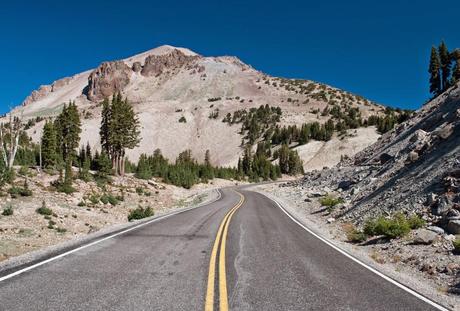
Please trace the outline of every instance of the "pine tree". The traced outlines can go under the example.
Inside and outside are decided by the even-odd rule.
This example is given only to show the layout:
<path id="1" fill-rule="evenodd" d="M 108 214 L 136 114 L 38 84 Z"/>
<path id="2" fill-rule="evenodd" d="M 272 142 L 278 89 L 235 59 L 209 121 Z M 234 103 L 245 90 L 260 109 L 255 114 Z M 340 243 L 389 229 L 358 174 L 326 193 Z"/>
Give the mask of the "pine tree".
<path id="1" fill-rule="evenodd" d="M 439 55 L 441 74 L 441 90 L 444 91 L 450 86 L 449 84 L 449 80 L 451 68 L 451 57 L 447 47 L 444 41 L 442 41 L 438 49 L 439 51 Z"/>
<path id="2" fill-rule="evenodd" d="M 441 87 L 440 66 L 440 62 L 439 58 L 438 53 L 435 47 L 433 46 L 431 50 L 430 62 L 429 66 L 430 80 L 430 93 L 431 93 L 435 96 L 439 95 L 441 92 Z"/>
<path id="3" fill-rule="evenodd" d="M 152 172 L 150 166 L 148 162 L 148 158 L 146 154 L 141 154 L 138 163 L 135 176 L 138 178 L 143 179 L 150 179 L 152 176 Z"/>
<path id="4" fill-rule="evenodd" d="M 460 49 L 456 49 L 452 54 L 452 60 L 454 63 L 454 67 L 452 73 L 452 84 L 457 83 L 459 80 L 460 82 Z"/>
<path id="5" fill-rule="evenodd" d="M 95 166 L 97 173 L 97 177 L 102 180 L 107 180 L 112 171 L 112 164 L 110 159 L 107 153 L 103 151 L 98 155 L 96 154 L 94 158 L 96 162 Z"/>
<path id="6" fill-rule="evenodd" d="M 102 118 L 100 130 L 101 145 L 106 153 L 110 155 L 115 174 L 124 175 L 125 167 L 125 150 L 134 148 L 139 145 L 140 140 L 139 121 L 132 107 L 127 100 L 122 98 L 121 94 L 118 94 L 113 97 L 111 104 L 108 104 L 108 101 L 104 101 L 103 104 Z"/>
<path id="7" fill-rule="evenodd" d="M 105 99 L 102 104 L 101 123 L 100 130 L 99 134 L 100 134 L 101 147 L 107 154 L 111 154 L 110 146 L 111 148 L 110 134 L 109 130 L 111 125 L 111 108 L 108 99 Z"/>
<path id="8" fill-rule="evenodd" d="M 283 144 L 279 150 L 278 152 L 279 164 L 281 172 L 281 173 L 285 174 L 289 174 L 289 156 L 290 152 L 289 147 L 285 144 Z"/>
<path id="9" fill-rule="evenodd" d="M 247 146 L 244 151 L 243 159 L 242 160 L 241 164 L 244 174 L 248 175 L 251 171 L 252 165 L 251 160 L 252 162 L 252 156 L 251 147 L 249 146 Z"/>
<path id="10" fill-rule="evenodd" d="M 41 145 L 42 161 L 44 168 L 55 168 L 57 164 L 57 142 L 56 133 L 53 122 L 46 122 L 44 126 L 41 141 Z"/>
<path id="11" fill-rule="evenodd" d="M 55 121 L 54 126 L 55 126 L 58 140 L 58 148 L 60 151 L 64 164 L 65 174 L 61 191 L 68 193 L 73 192 L 72 183 L 72 164 L 76 157 L 76 150 L 79 146 L 81 129 L 81 124 L 78 110 L 75 103 L 70 102 L 67 107 L 65 104 L 62 111 Z"/>

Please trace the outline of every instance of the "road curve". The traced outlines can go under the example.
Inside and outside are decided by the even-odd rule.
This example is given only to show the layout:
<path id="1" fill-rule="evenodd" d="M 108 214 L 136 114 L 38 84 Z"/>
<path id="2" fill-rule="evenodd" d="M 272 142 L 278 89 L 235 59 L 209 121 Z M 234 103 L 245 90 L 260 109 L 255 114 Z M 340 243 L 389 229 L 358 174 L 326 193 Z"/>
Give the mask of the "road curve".
<path id="1" fill-rule="evenodd" d="M 166 218 L 106 240 L 0 282 L 0 310 L 206 310 L 288 310 L 436 310 L 436 308 L 378 276 L 332 248 L 306 231 L 288 217 L 275 203 L 259 193 L 243 190 L 222 189 L 220 201 Z"/>

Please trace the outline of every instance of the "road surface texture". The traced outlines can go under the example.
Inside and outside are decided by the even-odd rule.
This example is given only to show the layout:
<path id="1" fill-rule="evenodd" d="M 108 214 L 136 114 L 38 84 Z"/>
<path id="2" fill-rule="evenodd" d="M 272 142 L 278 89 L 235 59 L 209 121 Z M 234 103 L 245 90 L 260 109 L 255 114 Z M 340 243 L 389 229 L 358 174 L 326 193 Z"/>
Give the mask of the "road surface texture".
<path id="1" fill-rule="evenodd" d="M 0 281 L 0 310 L 208 310 L 367 310 L 436 310 L 436 308 L 380 277 L 337 251 L 309 233 L 289 218 L 275 203 L 259 193 L 243 190 L 221 189 L 221 199 L 213 203 L 153 222 L 75 252 L 9 278 Z"/>

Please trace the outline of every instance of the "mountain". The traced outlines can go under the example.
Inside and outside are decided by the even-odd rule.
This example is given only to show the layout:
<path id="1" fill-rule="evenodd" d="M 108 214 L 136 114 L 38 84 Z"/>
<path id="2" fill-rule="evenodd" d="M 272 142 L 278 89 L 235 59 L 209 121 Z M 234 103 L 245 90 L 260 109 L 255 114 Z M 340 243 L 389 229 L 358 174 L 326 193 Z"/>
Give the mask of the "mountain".
<path id="1" fill-rule="evenodd" d="M 14 112 L 27 120 L 37 120 L 29 122 L 28 133 L 35 141 L 39 139 L 44 122 L 41 118 L 49 118 L 58 115 L 64 103 L 75 101 L 82 117 L 81 145 L 88 143 L 94 148 L 99 148 L 100 101 L 120 91 L 129 100 L 138 114 L 142 127 L 142 140 L 139 147 L 128 152 L 128 157 L 135 162 L 141 153 L 151 153 L 159 147 L 165 156 L 173 160 L 182 150 L 191 149 L 195 158 L 202 159 L 206 150 L 210 149 L 213 165 L 235 165 L 242 152 L 242 141 L 241 126 L 237 124 L 230 125 L 221 121 L 228 113 L 265 105 L 282 108 L 282 115 L 278 124 L 282 126 L 295 125 L 316 121 L 323 123 L 329 118 L 323 111 L 327 107 L 337 106 L 341 109 L 356 109 L 364 119 L 372 115 L 384 115 L 385 108 L 357 95 L 323 84 L 308 80 L 278 78 L 267 75 L 231 56 L 205 57 L 185 48 L 179 48 L 165 45 L 122 60 L 104 62 L 94 69 L 61 79 L 32 92 Z M 339 138 L 335 136 L 329 142 L 314 142 L 298 148 L 307 169 L 333 165 L 339 161 L 342 155 L 352 155 L 375 141 L 379 136 L 373 127 L 361 128 Z"/>

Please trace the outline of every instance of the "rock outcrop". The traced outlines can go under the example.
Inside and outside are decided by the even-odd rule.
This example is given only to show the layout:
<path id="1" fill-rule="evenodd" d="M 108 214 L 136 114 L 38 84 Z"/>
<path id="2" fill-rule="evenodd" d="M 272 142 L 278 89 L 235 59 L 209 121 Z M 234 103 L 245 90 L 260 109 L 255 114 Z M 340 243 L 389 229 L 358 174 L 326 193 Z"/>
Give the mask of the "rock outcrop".
<path id="1" fill-rule="evenodd" d="M 88 79 L 88 86 L 86 90 L 86 94 L 89 100 L 94 101 L 99 101 L 123 90 L 129 83 L 132 70 L 127 64 L 122 61 L 116 61 L 112 62 L 105 62 L 103 63 L 91 73 Z"/>
<path id="2" fill-rule="evenodd" d="M 157 76 L 163 73 L 165 70 L 170 69 L 181 67 L 189 63 L 200 56 L 188 56 L 176 49 L 170 53 L 163 55 L 151 55 L 145 58 L 145 62 L 140 73 L 144 76 Z"/>

